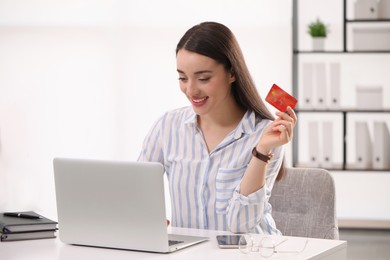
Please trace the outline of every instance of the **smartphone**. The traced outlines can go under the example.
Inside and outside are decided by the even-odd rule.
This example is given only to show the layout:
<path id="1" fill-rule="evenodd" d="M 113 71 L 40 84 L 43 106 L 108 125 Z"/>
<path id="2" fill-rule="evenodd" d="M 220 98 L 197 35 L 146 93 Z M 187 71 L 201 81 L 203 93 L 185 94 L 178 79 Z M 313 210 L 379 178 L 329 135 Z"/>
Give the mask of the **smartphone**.
<path id="1" fill-rule="evenodd" d="M 239 242 L 241 237 L 243 237 L 242 239 L 245 239 L 242 235 L 218 235 L 216 236 L 218 243 L 219 247 L 222 248 L 226 249 L 227 248 L 238 248 L 239 246 Z M 241 240 L 241 245 L 246 245 L 246 241 L 245 240 Z"/>

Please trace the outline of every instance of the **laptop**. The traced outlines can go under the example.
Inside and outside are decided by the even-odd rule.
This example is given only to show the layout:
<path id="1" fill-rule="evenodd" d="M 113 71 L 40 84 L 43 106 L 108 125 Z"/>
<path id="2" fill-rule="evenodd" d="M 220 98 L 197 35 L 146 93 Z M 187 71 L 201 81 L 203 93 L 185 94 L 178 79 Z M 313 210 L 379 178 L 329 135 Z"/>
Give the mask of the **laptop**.
<path id="1" fill-rule="evenodd" d="M 60 241 L 69 244 L 113 248 L 152 252 L 169 253 L 208 240 L 208 237 L 187 236 L 175 234 L 168 234 L 167 230 L 164 193 L 164 168 L 160 163 L 148 162 L 129 162 L 60 158 L 53 159 L 59 231 Z"/>

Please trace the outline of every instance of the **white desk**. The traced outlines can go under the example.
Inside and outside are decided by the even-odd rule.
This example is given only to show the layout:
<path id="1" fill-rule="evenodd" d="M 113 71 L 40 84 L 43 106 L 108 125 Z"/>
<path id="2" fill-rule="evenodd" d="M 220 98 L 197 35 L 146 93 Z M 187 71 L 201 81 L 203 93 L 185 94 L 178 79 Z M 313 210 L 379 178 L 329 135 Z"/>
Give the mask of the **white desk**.
<path id="1" fill-rule="evenodd" d="M 61 242 L 59 238 L 53 239 L 30 240 L 26 241 L 0 242 L 0 253 L 1 259 L 14 260 L 57 260 L 96 259 L 119 260 L 124 259 L 128 260 L 135 259 L 141 259 L 164 260 L 169 259 L 202 260 L 211 259 L 215 260 L 244 259 L 263 259 L 258 253 L 246 254 L 241 253 L 238 249 L 220 249 L 217 244 L 215 237 L 218 234 L 225 234 L 228 232 L 174 228 L 169 228 L 169 232 L 184 234 L 204 236 L 209 236 L 211 240 L 170 254 L 149 253 L 111 249 L 68 245 Z M 347 259 L 347 255 L 346 250 L 347 246 L 347 242 L 338 240 L 308 239 L 307 245 L 304 251 L 300 253 L 276 253 L 271 257 L 265 259 Z M 300 250 L 306 242 L 306 238 L 292 237 L 286 237 L 289 239 L 283 245 L 284 249 Z"/>

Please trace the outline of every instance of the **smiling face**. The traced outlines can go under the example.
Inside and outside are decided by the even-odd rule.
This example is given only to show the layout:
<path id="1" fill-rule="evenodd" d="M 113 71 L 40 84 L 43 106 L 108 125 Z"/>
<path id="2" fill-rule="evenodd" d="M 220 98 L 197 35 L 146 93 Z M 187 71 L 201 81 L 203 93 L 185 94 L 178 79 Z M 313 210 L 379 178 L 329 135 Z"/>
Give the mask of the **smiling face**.
<path id="1" fill-rule="evenodd" d="M 208 57 L 182 49 L 177 52 L 177 70 L 179 74 L 179 79 L 181 91 L 185 94 L 191 103 L 196 114 L 201 116 L 214 113 L 221 113 L 228 106 L 235 102 L 231 90 L 231 85 L 235 80 L 234 75 L 226 70 L 223 65 Z"/>

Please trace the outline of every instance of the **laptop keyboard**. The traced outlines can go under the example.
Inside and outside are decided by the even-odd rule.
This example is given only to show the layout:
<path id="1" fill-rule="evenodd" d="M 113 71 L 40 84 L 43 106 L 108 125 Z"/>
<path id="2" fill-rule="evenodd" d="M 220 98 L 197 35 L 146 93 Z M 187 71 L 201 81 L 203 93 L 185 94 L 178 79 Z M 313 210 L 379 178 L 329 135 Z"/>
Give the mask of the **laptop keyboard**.
<path id="1" fill-rule="evenodd" d="M 184 241 L 169 240 L 168 243 L 169 241 L 169 246 L 171 246 L 177 244 L 183 243 Z"/>

